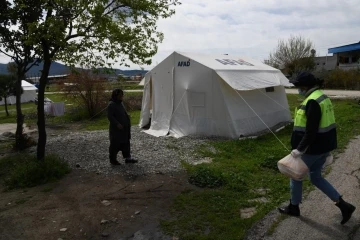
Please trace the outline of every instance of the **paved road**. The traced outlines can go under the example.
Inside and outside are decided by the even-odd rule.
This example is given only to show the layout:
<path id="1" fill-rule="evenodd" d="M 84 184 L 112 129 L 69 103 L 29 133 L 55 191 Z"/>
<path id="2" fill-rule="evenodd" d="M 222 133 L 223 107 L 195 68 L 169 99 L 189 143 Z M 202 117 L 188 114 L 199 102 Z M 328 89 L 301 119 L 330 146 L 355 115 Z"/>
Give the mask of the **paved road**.
<path id="1" fill-rule="evenodd" d="M 1 135 L 5 132 L 10 132 L 15 133 L 16 131 L 16 124 L 14 123 L 3 123 L 5 124 L 0 124 L 0 135 Z M 23 125 L 24 129 L 23 129 L 25 133 L 28 133 L 33 132 L 38 130 L 36 129 L 31 129 L 26 126 L 26 124 Z"/>
<path id="2" fill-rule="evenodd" d="M 324 94 L 331 96 L 335 98 L 344 98 L 348 97 L 353 98 L 359 98 L 360 100 L 360 91 L 344 90 L 323 90 Z M 285 89 L 286 93 L 293 94 L 297 94 L 298 92 L 298 90 L 296 89 Z"/>
<path id="3" fill-rule="evenodd" d="M 331 172 L 327 175 L 326 179 L 342 194 L 344 199 L 354 204 L 357 208 L 349 222 L 344 225 L 340 225 L 341 217 L 340 210 L 318 189 L 313 190 L 307 197 L 303 199 L 303 203 L 300 205 L 301 213 L 301 217 L 288 217 L 279 223 L 271 237 L 265 234 L 272 224 L 279 216 L 280 214 L 275 210 L 267 216 L 254 227 L 246 239 L 249 240 L 325 240 L 360 240 L 360 151 L 358 151 L 360 144 L 360 136 L 351 141 L 344 153 L 339 154 L 337 158 L 331 166 Z"/>

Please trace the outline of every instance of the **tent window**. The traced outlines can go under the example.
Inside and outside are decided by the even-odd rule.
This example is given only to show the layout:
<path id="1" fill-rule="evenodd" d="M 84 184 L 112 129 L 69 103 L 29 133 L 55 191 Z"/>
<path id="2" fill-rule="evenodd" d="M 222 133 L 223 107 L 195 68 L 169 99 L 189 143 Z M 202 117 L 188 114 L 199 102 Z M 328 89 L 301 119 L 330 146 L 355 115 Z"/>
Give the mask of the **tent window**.
<path id="1" fill-rule="evenodd" d="M 267 87 L 269 88 L 265 88 L 266 92 L 274 92 L 275 91 L 274 87 Z"/>

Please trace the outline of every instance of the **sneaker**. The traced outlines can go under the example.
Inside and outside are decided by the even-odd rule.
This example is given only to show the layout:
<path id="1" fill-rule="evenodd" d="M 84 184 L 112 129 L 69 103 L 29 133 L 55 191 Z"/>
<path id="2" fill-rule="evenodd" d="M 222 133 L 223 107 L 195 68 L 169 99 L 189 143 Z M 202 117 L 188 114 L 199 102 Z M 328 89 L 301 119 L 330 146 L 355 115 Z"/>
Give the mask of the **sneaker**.
<path id="1" fill-rule="evenodd" d="M 126 160 L 125 158 L 125 163 L 137 163 L 138 161 L 132 158 L 127 158 Z"/>

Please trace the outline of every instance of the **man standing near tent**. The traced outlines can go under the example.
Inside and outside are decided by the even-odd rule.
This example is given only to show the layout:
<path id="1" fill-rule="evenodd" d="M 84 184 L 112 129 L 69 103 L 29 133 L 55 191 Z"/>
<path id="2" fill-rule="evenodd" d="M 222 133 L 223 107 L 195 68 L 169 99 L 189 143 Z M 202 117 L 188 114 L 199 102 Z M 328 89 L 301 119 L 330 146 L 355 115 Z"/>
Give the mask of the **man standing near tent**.
<path id="1" fill-rule="evenodd" d="M 120 89 L 114 89 L 108 106 L 108 110 L 107 115 L 109 122 L 109 135 L 110 139 L 109 154 L 110 163 L 113 165 L 121 165 L 117 160 L 117 155 L 119 151 L 121 151 L 126 163 L 137 163 L 137 161 L 131 157 L 130 150 L 131 129 L 131 125 L 130 118 L 125 109 L 122 103 L 124 92 Z"/>
<path id="2" fill-rule="evenodd" d="M 345 224 L 350 218 L 356 207 L 344 201 L 342 197 L 334 187 L 326 180 L 322 177 L 321 172 L 323 166 L 327 158 L 332 150 L 336 149 L 337 145 L 337 137 L 335 120 L 332 103 L 328 97 L 320 90 L 321 82 L 316 79 L 311 73 L 303 72 L 297 76 L 295 80 L 289 81 L 298 88 L 299 94 L 306 98 L 301 104 L 299 109 L 295 110 L 294 128 L 291 139 L 292 151 L 291 153 L 294 158 L 301 157 L 309 169 L 309 177 L 313 185 L 314 185 L 329 197 L 341 211 L 343 220 L 342 218 L 341 224 Z M 291 197 L 290 204 L 286 207 L 278 208 L 279 212 L 285 214 L 293 216 L 300 216 L 300 212 L 299 205 L 302 199 L 302 182 L 290 178 Z"/>

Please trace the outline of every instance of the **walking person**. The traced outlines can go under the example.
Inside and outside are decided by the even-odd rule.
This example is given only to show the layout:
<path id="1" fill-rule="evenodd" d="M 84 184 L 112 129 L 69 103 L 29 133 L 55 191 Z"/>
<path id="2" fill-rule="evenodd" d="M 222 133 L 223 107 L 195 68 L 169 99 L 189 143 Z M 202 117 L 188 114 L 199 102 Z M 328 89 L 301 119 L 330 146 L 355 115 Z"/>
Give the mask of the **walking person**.
<path id="1" fill-rule="evenodd" d="M 355 206 L 343 200 L 342 196 L 338 192 L 329 182 L 322 177 L 321 171 L 324 164 L 331 151 L 337 148 L 337 136 L 335 120 L 332 103 L 328 97 L 320 90 L 321 84 L 311 73 L 305 72 L 301 72 L 294 80 L 290 81 L 298 88 L 299 94 L 305 97 L 299 108 L 295 110 L 294 126 L 291 138 L 292 151 L 291 154 L 294 157 L 301 157 L 309 169 L 309 177 L 312 184 L 314 185 L 330 198 L 340 210 L 342 214 L 342 219 L 341 224 L 345 224 L 351 217 L 355 210 Z M 289 206 L 278 208 L 280 213 L 295 216 L 300 216 L 300 212 L 299 205 L 302 199 L 302 181 L 290 179 L 291 198 Z"/>
<path id="2" fill-rule="evenodd" d="M 117 160 L 117 155 L 120 150 L 126 163 L 137 163 L 137 160 L 133 159 L 131 156 L 130 142 L 131 136 L 131 125 L 130 118 L 125 109 L 122 103 L 124 92 L 120 89 L 113 89 L 111 97 L 107 110 L 107 115 L 109 122 L 109 139 L 110 137 L 109 155 L 110 163 L 113 165 L 121 165 Z"/>

